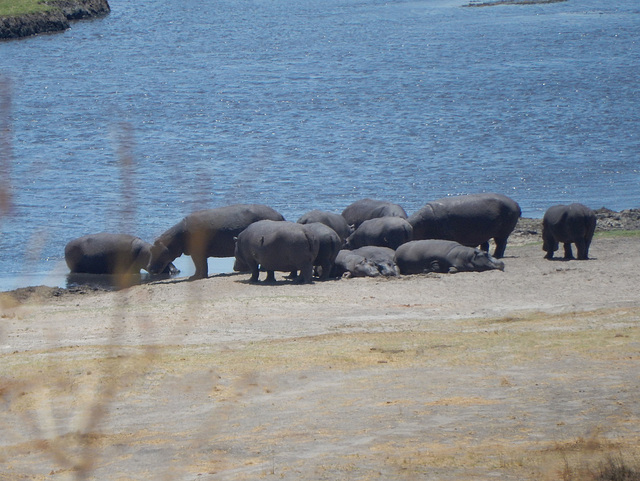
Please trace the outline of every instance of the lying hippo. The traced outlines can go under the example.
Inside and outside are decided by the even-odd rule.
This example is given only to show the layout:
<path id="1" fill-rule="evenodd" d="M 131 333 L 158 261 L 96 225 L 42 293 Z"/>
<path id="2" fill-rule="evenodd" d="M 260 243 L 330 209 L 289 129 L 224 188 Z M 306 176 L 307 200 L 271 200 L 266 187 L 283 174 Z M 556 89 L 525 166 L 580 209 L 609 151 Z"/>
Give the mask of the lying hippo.
<path id="1" fill-rule="evenodd" d="M 504 263 L 489 255 L 486 251 L 462 245 L 454 241 L 442 240 L 418 240 L 405 243 L 397 249 L 394 259 L 403 275 L 432 272 L 451 273 L 462 271 L 484 271 L 494 269 L 504 270 Z"/>
<path id="2" fill-rule="evenodd" d="M 137 237 L 128 234 L 98 233 L 74 239 L 67 243 L 64 254 L 66 263 L 72 273 L 101 274 L 119 275 L 124 274 L 139 274 L 141 269 L 148 270 L 148 265 L 151 258 L 151 251 L 152 245 Z M 160 272 L 172 274 L 179 272 L 170 262 Z"/>
<path id="3" fill-rule="evenodd" d="M 151 259 L 149 267 L 151 273 L 162 272 L 169 263 L 183 254 L 191 256 L 195 266 L 195 273 L 190 279 L 206 278 L 208 274 L 207 257 L 234 257 L 235 245 L 235 238 L 248 226 L 256 221 L 268 219 L 275 221 L 284 221 L 283 216 L 268 206 L 257 204 L 236 204 L 228 206 L 194 212 L 166 231 L 157 238 L 151 250 Z"/>
<path id="4" fill-rule="evenodd" d="M 350 226 L 351 225 L 355 229 L 366 220 L 382 217 L 398 217 L 406 219 L 407 215 L 406 211 L 399 205 L 384 201 L 367 198 L 356 201 L 345 208 L 342 215 Z"/>
<path id="5" fill-rule="evenodd" d="M 350 251 L 354 254 L 362 256 L 368 261 L 372 262 L 376 267 L 382 276 L 396 276 L 400 274 L 399 268 L 398 267 L 394 260 L 395 252 L 393 249 L 387 247 L 373 246 L 366 246 Z"/>
<path id="6" fill-rule="evenodd" d="M 452 240 L 471 247 L 479 246 L 487 252 L 489 248 L 489 239 L 494 238 L 495 244 L 494 257 L 499 258 L 504 256 L 508 238 L 515 227 L 521 214 L 521 210 L 518 204 L 512 199 L 503 195 L 494 193 L 483 193 L 444 198 L 428 203 L 421 209 L 408 218 L 409 223 L 413 226 L 413 240 L 432 239 L 439 239 Z"/>
<path id="7" fill-rule="evenodd" d="M 352 232 L 352 229 L 342 215 L 318 210 L 314 210 L 309 212 L 308 212 L 299 218 L 297 222 L 303 224 L 308 224 L 318 222 L 326 225 L 334 230 L 340 237 L 343 243 Z"/>
<path id="8" fill-rule="evenodd" d="M 374 262 L 366 259 L 364 256 L 357 254 L 349 250 L 340 250 L 335 260 L 333 269 L 331 275 L 333 277 L 376 277 L 380 275 L 378 268 Z"/>
<path id="9" fill-rule="evenodd" d="M 596 215 L 591 209 L 584 205 L 577 203 L 567 205 L 556 205 L 549 208 L 544 214 L 542 231 L 543 249 L 546 253 L 545 258 L 552 259 L 561 241 L 564 245 L 564 259 L 574 259 L 571 244 L 575 242 L 579 261 L 588 259 L 588 252 L 596 227 Z"/>
<path id="10" fill-rule="evenodd" d="M 408 221 L 400 217 L 381 217 L 364 221 L 360 225 L 347 239 L 345 243 L 345 248 L 350 249 L 354 249 L 365 246 L 378 246 L 387 247 L 394 249 L 413 238 L 413 228 Z"/>
<path id="11" fill-rule="evenodd" d="M 251 273 L 251 282 L 258 282 L 260 270 L 267 271 L 266 282 L 275 282 L 274 271 L 282 271 L 286 272 L 301 271 L 297 281 L 308 283 L 312 282 L 313 264 L 318 254 L 319 248 L 319 241 L 312 231 L 305 225 L 292 222 L 282 221 L 263 220 L 251 224 L 237 236 L 235 251 L 236 258 L 239 263 L 248 267 Z"/>

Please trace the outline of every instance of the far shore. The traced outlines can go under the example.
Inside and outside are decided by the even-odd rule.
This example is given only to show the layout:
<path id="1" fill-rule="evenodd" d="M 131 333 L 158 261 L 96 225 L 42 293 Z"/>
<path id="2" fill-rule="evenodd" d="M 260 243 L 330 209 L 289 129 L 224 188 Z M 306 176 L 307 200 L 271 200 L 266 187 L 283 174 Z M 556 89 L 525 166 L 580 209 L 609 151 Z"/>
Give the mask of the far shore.
<path id="1" fill-rule="evenodd" d="M 50 7 L 43 11 L 39 8 L 19 14 L 3 15 L 0 11 L 0 40 L 15 39 L 46 33 L 60 32 L 70 28 L 71 22 L 76 20 L 89 19 L 105 16 L 110 12 L 110 6 L 107 0 L 52 0 L 46 3 Z"/>

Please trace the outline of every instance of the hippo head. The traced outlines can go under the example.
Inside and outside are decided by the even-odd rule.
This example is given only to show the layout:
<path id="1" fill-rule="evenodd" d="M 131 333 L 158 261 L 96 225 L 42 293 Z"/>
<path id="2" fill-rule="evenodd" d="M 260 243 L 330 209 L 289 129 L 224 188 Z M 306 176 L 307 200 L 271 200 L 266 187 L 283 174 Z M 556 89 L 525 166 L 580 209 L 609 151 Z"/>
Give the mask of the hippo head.
<path id="1" fill-rule="evenodd" d="M 505 266 L 503 262 L 490 255 L 489 253 L 477 248 L 474 250 L 474 254 L 471 261 L 472 270 L 477 271 L 482 271 L 496 269 L 503 271 Z"/>
<path id="2" fill-rule="evenodd" d="M 398 266 L 392 262 L 381 262 L 377 264 L 380 273 L 384 276 L 397 276 L 400 274 Z"/>
<path id="3" fill-rule="evenodd" d="M 165 269 L 175 258 L 163 243 L 156 241 L 150 249 L 151 253 L 150 259 L 146 270 L 152 274 L 159 274 L 165 271 Z"/>
<path id="4" fill-rule="evenodd" d="M 351 276 L 356 277 L 376 277 L 380 275 L 377 265 L 371 261 L 366 259 L 362 259 L 354 265 L 351 271 Z"/>

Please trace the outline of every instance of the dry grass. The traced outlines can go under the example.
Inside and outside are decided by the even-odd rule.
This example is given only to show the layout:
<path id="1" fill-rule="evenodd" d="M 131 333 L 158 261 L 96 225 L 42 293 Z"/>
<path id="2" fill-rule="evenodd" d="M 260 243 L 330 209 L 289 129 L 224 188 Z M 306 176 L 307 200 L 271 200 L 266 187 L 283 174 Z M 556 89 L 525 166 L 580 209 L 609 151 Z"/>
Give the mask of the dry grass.
<path id="1" fill-rule="evenodd" d="M 584 478 L 586 472 L 624 471 L 636 454 L 629 448 L 640 439 L 607 437 L 600 432 L 611 420 L 601 419 L 593 433 L 571 437 L 582 428 L 570 425 L 583 415 L 570 409 L 553 423 L 559 433 L 566 430 L 569 438 L 531 440 L 530 433 L 543 428 L 536 424 L 548 415 L 535 412 L 537 402 L 552 403 L 554 394 L 587 379 L 576 368 L 606 362 L 611 369 L 636 363 L 640 329 L 632 325 L 640 313 L 630 308 L 558 316 L 542 315 L 461 321 L 459 335 L 448 331 L 333 334 L 292 339 L 255 342 L 221 348 L 206 345 L 137 347 L 105 346 L 68 347 L 3 355 L 2 397 L 4 432 L 15 426 L 7 416 L 21 419 L 22 431 L 0 450 L 0 458 L 9 468 L 34 458 L 70 479 L 99 479 L 110 456 L 118 455 L 113 465 L 133 466 L 127 458 L 142 450 L 159 450 L 168 479 L 185 479 L 186 474 L 229 473 L 223 479 L 268 479 L 271 475 L 284 479 L 474 479 L 498 472 L 506 479 L 627 479 L 623 478 Z M 121 410 L 159 410 L 167 414 L 187 410 L 176 427 L 164 427 L 160 419 L 122 430 L 112 425 Z M 311 463 L 288 451 L 296 446 L 303 451 L 319 450 Z M 593 330 L 586 327 L 604 321 L 615 327 Z M 552 326 L 574 326 L 560 337 Z M 357 442 L 365 442 L 366 449 L 357 449 Z M 120 313 L 112 318 L 115 326 L 121 318 Z M 447 417 L 460 426 L 454 430 Z M 501 413 L 508 413 L 500 427 Z"/>

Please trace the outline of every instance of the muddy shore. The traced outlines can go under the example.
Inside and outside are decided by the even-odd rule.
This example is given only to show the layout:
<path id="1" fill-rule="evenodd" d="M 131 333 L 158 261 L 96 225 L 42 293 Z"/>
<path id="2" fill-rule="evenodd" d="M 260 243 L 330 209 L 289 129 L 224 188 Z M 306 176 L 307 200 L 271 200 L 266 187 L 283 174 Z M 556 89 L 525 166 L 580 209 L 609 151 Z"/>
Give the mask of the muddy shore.
<path id="1" fill-rule="evenodd" d="M 589 479 L 586 474 L 612 454 L 634 464 L 640 454 L 640 373 L 640 237 L 637 232 L 619 230 L 618 223 L 635 229 L 636 210 L 627 214 L 605 212 L 588 261 L 544 261 L 535 220 L 522 222 L 506 250 L 505 271 L 339 280 L 296 286 L 279 277 L 276 285 L 254 285 L 245 274 L 221 275 L 195 282 L 175 278 L 115 292 L 55 290 L 41 287 L 3 295 L 0 322 L 0 426 L 0 479 L 321 480 L 433 479 L 438 480 L 505 479 L 522 480 Z"/>

